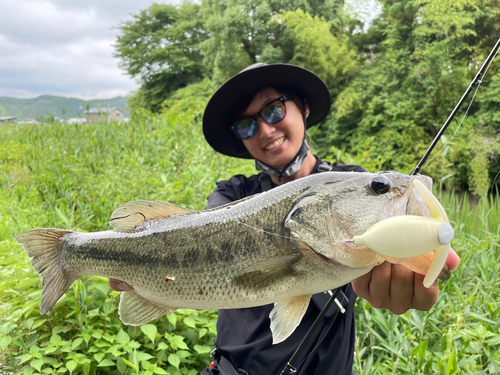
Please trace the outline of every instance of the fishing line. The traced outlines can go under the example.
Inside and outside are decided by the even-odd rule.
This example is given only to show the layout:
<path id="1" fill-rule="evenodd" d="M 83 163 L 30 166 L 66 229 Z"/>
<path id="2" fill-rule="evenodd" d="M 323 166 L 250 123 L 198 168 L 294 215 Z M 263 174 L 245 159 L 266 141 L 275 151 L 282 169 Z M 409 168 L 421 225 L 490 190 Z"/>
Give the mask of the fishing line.
<path id="1" fill-rule="evenodd" d="M 437 152 L 435 156 L 425 163 L 424 167 L 428 166 L 446 147 L 450 143 L 457 133 L 466 117 L 473 103 L 478 90 L 484 80 L 484 78 L 487 74 L 488 70 L 497 54 L 498 54 L 498 49 L 497 51 L 487 66 L 482 78 L 481 79 L 478 83 L 478 84 L 471 100 L 467 108 L 465 113 L 462 118 L 457 128 L 450 139 L 445 143 L 441 149 Z"/>
<path id="2" fill-rule="evenodd" d="M 231 219 L 235 222 L 239 224 L 244 225 L 253 229 L 260 232 L 284 239 L 292 240 L 296 240 L 303 241 L 302 239 L 294 237 L 281 235 L 271 232 L 265 230 L 237 220 L 235 219 Z M 329 243 L 337 241 L 335 240 L 307 240 L 308 244 L 309 242 L 320 243 Z M 343 240 L 340 242 L 344 242 L 348 240 Z"/>

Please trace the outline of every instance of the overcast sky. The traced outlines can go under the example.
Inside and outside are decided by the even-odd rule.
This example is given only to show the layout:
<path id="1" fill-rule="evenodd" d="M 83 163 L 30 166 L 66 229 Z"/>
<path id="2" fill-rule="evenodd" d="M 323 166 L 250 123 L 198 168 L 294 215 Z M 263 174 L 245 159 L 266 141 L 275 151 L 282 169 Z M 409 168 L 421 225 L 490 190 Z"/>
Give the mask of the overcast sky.
<path id="1" fill-rule="evenodd" d="M 114 28 L 122 21 L 131 19 L 131 13 L 136 13 L 148 7 L 154 1 L 148 0 L 0 0 L 0 96 L 9 96 L 21 98 L 31 98 L 44 94 L 76 97 L 85 99 L 98 98 L 109 98 L 125 94 L 138 88 L 137 84 L 118 67 L 119 60 L 113 57 L 114 49 L 112 45 L 116 39 L 117 32 Z M 179 0 L 165 0 L 156 2 L 171 3 L 179 3 Z"/>
<path id="2" fill-rule="evenodd" d="M 84 99 L 107 98 L 123 95 L 138 88 L 137 84 L 118 67 L 119 60 L 112 56 L 114 51 L 113 45 L 118 31 L 114 28 L 121 22 L 132 18 L 130 14 L 136 14 L 150 5 L 153 0 L 0 0 L 0 96 L 8 96 L 22 98 L 31 98 L 45 94 L 75 97 Z M 182 0 L 157 0 L 157 2 L 179 4 Z M 347 0 L 356 7 L 359 0 Z M 365 1 L 360 2 L 366 5 Z"/>

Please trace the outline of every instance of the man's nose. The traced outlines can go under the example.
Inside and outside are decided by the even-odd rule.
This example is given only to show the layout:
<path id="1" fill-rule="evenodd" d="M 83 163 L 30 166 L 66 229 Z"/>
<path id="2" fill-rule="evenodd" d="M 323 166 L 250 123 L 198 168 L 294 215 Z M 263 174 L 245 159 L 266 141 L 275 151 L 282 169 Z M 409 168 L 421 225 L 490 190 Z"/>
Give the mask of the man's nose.
<path id="1" fill-rule="evenodd" d="M 275 126 L 272 124 L 267 123 L 267 122 L 260 118 L 258 120 L 259 124 L 258 122 L 260 136 L 264 138 L 267 137 L 271 136 L 276 130 Z"/>

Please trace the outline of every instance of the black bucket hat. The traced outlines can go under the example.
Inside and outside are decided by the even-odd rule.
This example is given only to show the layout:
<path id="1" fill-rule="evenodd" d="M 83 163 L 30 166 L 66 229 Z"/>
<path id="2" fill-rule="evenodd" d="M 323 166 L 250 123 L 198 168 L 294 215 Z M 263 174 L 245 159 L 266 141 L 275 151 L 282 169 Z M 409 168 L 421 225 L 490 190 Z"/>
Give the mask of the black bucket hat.
<path id="1" fill-rule="evenodd" d="M 234 117 L 234 112 L 244 101 L 249 99 L 259 91 L 268 87 L 277 87 L 289 89 L 300 97 L 306 100 L 310 110 L 306 128 L 313 126 L 323 119 L 329 112 L 331 105 L 331 96 L 328 88 L 321 78 L 309 70 L 295 65 L 285 64 L 273 64 L 257 63 L 248 67 L 227 81 L 211 98 L 206 108 L 203 118 L 203 130 L 206 140 L 217 152 L 233 157 L 251 159 L 253 158 L 239 138 L 230 130 Z"/>

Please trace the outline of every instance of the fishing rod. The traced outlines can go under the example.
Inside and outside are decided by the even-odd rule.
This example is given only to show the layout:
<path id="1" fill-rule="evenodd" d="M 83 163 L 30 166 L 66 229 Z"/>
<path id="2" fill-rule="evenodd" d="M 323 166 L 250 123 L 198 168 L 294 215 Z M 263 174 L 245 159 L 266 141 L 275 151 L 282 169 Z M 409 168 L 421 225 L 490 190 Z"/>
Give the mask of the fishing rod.
<path id="1" fill-rule="evenodd" d="M 497 52 L 500 47 L 500 38 L 493 48 L 476 75 L 463 95 L 436 136 L 435 137 L 428 149 L 411 174 L 412 175 L 416 175 L 420 170 L 423 165 L 434 148 L 442 135 L 446 130 L 449 125 L 473 88 L 473 87 L 482 83 L 482 79 L 486 69 L 495 56 Z"/>

